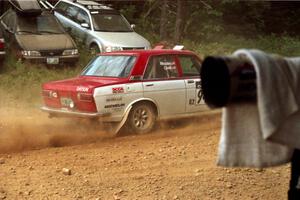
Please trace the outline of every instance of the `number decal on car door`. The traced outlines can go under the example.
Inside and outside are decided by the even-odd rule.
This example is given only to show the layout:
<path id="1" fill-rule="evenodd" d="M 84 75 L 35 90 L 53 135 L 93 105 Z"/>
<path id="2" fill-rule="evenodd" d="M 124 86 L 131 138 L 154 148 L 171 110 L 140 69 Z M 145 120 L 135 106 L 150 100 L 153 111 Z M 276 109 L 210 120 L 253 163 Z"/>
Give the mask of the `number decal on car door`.
<path id="1" fill-rule="evenodd" d="M 196 105 L 199 105 L 200 104 L 202 99 L 203 99 L 203 94 L 201 86 L 201 81 L 197 81 L 196 84 Z"/>

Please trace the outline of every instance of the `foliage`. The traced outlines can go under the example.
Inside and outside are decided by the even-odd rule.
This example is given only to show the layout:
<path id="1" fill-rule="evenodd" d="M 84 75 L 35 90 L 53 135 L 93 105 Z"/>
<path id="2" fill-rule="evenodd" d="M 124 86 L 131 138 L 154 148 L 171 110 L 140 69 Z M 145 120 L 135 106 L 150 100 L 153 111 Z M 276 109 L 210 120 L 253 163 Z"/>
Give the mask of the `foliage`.
<path id="1" fill-rule="evenodd" d="M 24 63 L 15 59 L 13 56 L 7 56 L 4 64 L 1 68 L 0 75 L 0 97 L 4 92 L 8 97 L 8 95 L 15 99 L 20 100 L 29 104 L 38 104 L 41 94 L 41 84 L 45 82 L 62 79 L 68 78 L 76 76 L 80 72 L 87 62 L 90 56 L 86 54 L 82 54 L 79 62 L 77 66 L 66 66 L 48 67 L 42 64 Z M 2 96 L 2 101 L 5 99 Z"/>
<path id="2" fill-rule="evenodd" d="M 9 101 L 9 98 L 18 100 L 24 102 L 24 105 L 38 107 L 41 103 L 41 84 L 48 81 L 58 80 L 73 77 L 80 73 L 91 57 L 86 51 L 82 50 L 80 61 L 77 66 L 46 67 L 45 65 L 39 64 L 21 63 L 11 56 L 8 56 L 5 63 L 0 72 L 0 89 L 1 101 Z M 257 48 L 266 51 L 266 52 L 279 54 L 287 56 L 300 56 L 300 38 L 295 38 L 288 36 L 279 37 L 273 34 L 269 36 L 259 36 L 254 39 L 249 39 L 242 36 L 232 35 L 226 35 L 215 37 L 219 39 L 208 41 L 205 40 L 201 41 L 186 40 L 183 42 L 186 48 L 194 51 L 200 55 L 203 58 L 208 55 L 228 55 L 240 48 Z"/>
<path id="3" fill-rule="evenodd" d="M 300 1 L 252 1 L 230 0 L 222 0 L 218 1 L 212 0 L 186 1 L 185 5 L 184 26 L 182 30 L 184 39 L 200 40 L 211 39 L 217 34 L 233 34 L 242 35 L 249 38 L 253 38 L 258 34 L 271 34 L 295 36 L 299 34 L 300 29 L 297 28 L 300 21 L 298 14 L 300 11 Z M 126 16 L 136 24 L 138 32 L 147 33 L 150 35 L 158 35 L 161 17 L 161 7 L 163 1 L 159 0 L 144 1 L 143 7 L 141 3 L 128 6 L 124 4 L 121 10 Z M 175 0 L 168 0 L 167 23 L 165 27 L 169 40 L 173 40 L 177 5 Z"/>
<path id="4" fill-rule="evenodd" d="M 200 0 L 198 1 L 189 1 L 185 4 L 184 27 L 182 28 L 183 38 L 182 42 L 186 48 L 195 51 L 202 57 L 209 55 L 227 55 L 240 48 L 257 48 L 271 53 L 275 53 L 287 56 L 300 56 L 300 40 L 297 27 L 300 21 L 298 15 L 300 8 L 298 2 L 249 1 L 231 0 L 223 0 L 219 1 L 211 0 Z M 92 57 L 82 44 L 78 44 L 81 50 L 81 55 L 79 63 L 75 66 L 47 67 L 41 64 L 21 63 L 9 55 L 6 60 L 4 66 L 0 66 L 0 90 L 1 102 L 7 101 L 11 98 L 20 100 L 31 106 L 37 106 L 41 104 L 41 84 L 48 81 L 63 79 L 75 76 L 80 72 Z M 128 18 L 130 22 L 137 25 L 136 31 L 148 39 L 153 44 L 160 42 L 160 33 L 161 0 L 150 0 L 146 1 L 117 1 L 115 6 Z M 167 22 L 165 28 L 171 44 L 173 39 L 177 5 L 175 0 L 168 0 Z"/>

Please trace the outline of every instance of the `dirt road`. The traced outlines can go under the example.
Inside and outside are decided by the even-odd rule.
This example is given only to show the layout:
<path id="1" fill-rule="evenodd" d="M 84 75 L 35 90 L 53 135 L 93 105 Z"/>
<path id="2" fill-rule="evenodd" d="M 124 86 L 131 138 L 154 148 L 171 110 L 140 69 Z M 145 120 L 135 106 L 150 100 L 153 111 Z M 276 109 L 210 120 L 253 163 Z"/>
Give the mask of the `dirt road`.
<path id="1" fill-rule="evenodd" d="M 270 200 L 286 199 L 289 176 L 289 165 L 265 170 L 221 168 L 215 165 L 220 128 L 220 114 L 206 114 L 189 122 L 181 123 L 170 123 L 163 125 L 153 133 L 141 136 L 127 136 L 115 138 L 100 126 L 96 126 L 84 121 L 75 123 L 69 120 L 48 119 L 45 114 L 41 113 L 22 112 L 14 110 L 2 110 L 1 116 L 7 116 L 0 121 L 0 199 L 85 199 L 92 200 L 100 199 L 109 200 L 126 199 L 130 200 L 137 199 L 184 199 L 209 199 L 213 200 L 220 199 L 232 200 L 237 199 L 257 199 Z M 62 168 L 66 168 L 64 173 Z"/>

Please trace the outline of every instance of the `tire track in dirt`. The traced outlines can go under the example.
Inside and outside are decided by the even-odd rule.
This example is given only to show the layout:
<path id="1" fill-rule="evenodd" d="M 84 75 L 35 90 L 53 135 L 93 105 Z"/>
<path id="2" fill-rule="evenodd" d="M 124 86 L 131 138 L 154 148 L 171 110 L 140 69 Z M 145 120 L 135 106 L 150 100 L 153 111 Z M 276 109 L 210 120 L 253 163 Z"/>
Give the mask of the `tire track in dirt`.
<path id="1" fill-rule="evenodd" d="M 58 147 L 76 145 L 91 143 L 114 138 L 113 127 L 109 125 L 105 125 L 98 122 L 82 119 L 48 118 L 46 113 L 42 113 L 37 109 L 15 109 L 12 108 L 0 111 L 0 115 L 5 117 L 0 117 L 0 153 L 21 152 L 21 151 L 39 149 L 51 147 Z M 206 113 L 203 118 L 199 117 L 200 118 L 183 119 L 171 121 L 161 122 L 155 131 L 148 135 L 161 135 L 158 137 L 163 137 L 166 130 L 174 130 L 173 133 L 180 129 L 180 134 L 198 131 L 197 126 L 198 123 L 215 123 L 215 119 L 219 118 L 219 114 L 212 114 Z"/>

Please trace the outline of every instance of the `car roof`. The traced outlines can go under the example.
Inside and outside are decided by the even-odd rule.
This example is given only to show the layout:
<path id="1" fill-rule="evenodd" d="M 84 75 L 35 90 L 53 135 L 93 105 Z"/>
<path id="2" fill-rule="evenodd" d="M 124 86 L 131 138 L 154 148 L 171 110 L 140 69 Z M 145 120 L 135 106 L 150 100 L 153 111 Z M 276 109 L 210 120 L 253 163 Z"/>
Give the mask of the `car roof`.
<path id="1" fill-rule="evenodd" d="M 43 16 L 49 16 L 53 17 L 52 16 L 54 17 L 53 13 L 50 12 L 52 11 L 42 9 L 41 11 L 42 12 L 36 15 L 29 15 L 25 18 L 35 18 Z M 18 11 L 12 8 L 9 8 L 8 10 L 4 12 L 2 16 L 0 16 L 0 19 L 7 13 L 11 12 L 12 13 L 18 14 Z M 15 15 L 19 18 L 24 18 L 24 16 L 22 15 Z"/>
<path id="2" fill-rule="evenodd" d="M 150 50 L 128 50 L 112 52 L 105 53 L 99 54 L 102 55 L 142 55 L 149 56 L 153 55 L 168 54 L 174 54 L 193 55 L 197 55 L 193 52 L 188 50 L 181 50 L 163 49 L 155 50 L 157 49 L 152 49 Z"/>
<path id="3" fill-rule="evenodd" d="M 100 10 L 114 10 L 114 9 L 106 5 L 102 4 L 99 3 L 94 1 L 88 0 L 66 0 L 68 1 L 81 6 L 91 11 L 92 9 L 93 11 Z"/>

